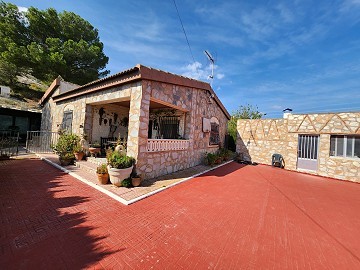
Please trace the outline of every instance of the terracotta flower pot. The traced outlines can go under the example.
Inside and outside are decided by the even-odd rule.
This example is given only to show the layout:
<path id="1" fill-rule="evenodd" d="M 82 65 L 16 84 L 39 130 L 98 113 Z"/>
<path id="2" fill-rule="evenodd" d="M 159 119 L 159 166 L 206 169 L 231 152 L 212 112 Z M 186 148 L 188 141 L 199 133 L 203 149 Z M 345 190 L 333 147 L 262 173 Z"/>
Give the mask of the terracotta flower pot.
<path id="1" fill-rule="evenodd" d="M 121 185 L 122 180 L 129 178 L 133 168 L 133 166 L 129 167 L 130 168 L 120 169 L 113 168 L 109 166 L 108 167 L 108 171 L 110 179 L 110 182 L 114 185 L 120 187 Z"/>
<path id="2" fill-rule="evenodd" d="M 84 156 L 84 152 L 75 152 L 74 155 L 75 155 L 75 159 L 78 161 L 82 160 Z"/>
<path id="3" fill-rule="evenodd" d="M 141 178 L 139 177 L 136 177 L 132 178 L 132 185 L 135 187 L 139 186 L 141 183 Z"/>
<path id="4" fill-rule="evenodd" d="M 100 152 L 101 148 L 94 147 L 90 147 L 89 150 L 89 151 L 93 157 L 98 155 Z"/>
<path id="5" fill-rule="evenodd" d="M 100 184 L 104 185 L 108 183 L 109 175 L 108 173 L 104 174 L 101 174 L 97 173 L 98 180 Z"/>

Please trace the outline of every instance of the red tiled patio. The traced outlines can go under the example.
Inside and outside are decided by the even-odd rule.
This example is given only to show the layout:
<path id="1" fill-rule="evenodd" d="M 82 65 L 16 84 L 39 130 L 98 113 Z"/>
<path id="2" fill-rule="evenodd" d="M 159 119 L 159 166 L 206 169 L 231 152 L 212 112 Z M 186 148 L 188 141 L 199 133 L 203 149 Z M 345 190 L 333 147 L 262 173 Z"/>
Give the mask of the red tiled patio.
<path id="1" fill-rule="evenodd" d="M 0 161 L 0 198 L 1 206 L 0 269 L 7 269 L 227 269 L 360 269 L 360 185 L 282 170 L 266 166 L 245 166 L 235 163 L 231 163 L 199 177 L 193 179 L 128 206 L 122 204 L 38 159 Z"/>

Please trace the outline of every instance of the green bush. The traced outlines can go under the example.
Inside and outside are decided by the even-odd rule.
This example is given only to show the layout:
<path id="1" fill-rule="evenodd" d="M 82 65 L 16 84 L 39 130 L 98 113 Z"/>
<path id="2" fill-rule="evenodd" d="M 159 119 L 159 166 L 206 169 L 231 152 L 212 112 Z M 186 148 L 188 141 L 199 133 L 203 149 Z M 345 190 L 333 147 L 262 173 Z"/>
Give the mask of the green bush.
<path id="1" fill-rule="evenodd" d="M 214 153 L 207 153 L 205 157 L 206 164 L 211 165 L 209 166 L 213 166 L 214 165 L 216 160 L 218 159 L 218 155 Z"/>
<path id="2" fill-rule="evenodd" d="M 53 149 L 60 157 L 65 158 L 75 158 L 74 154 L 74 150 L 76 149 L 80 142 L 80 138 L 78 135 L 74 134 L 66 133 L 61 133 L 59 137 L 58 142 L 52 147 Z"/>
<path id="3" fill-rule="evenodd" d="M 112 167 L 118 169 L 123 169 L 128 168 L 134 165 L 135 161 L 135 159 L 134 158 L 123 154 L 117 151 L 108 150 L 106 155 L 108 164 Z"/>
<path id="4" fill-rule="evenodd" d="M 127 187 L 128 188 L 132 186 L 132 183 L 131 178 L 126 178 L 128 179 L 124 179 L 121 183 L 121 184 L 123 187 Z"/>
<path id="5" fill-rule="evenodd" d="M 219 157 L 220 156 L 223 160 L 229 160 L 230 157 L 232 152 L 229 150 L 225 148 L 220 148 L 217 153 Z"/>

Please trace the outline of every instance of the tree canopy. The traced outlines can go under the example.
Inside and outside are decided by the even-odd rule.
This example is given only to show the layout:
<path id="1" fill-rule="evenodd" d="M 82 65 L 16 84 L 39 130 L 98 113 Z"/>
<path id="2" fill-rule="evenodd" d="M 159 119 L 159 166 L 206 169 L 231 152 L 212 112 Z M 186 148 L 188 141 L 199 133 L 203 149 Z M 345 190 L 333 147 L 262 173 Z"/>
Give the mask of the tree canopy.
<path id="1" fill-rule="evenodd" d="M 40 10 L 31 6 L 26 12 L 20 12 L 17 6 L 9 3 L 0 2 L 0 83 L 11 85 L 16 81 L 16 76 L 20 75 L 29 74 L 43 81 L 50 82 L 60 74 L 67 81 L 79 84 L 84 84 L 109 74 L 109 70 L 104 70 L 108 62 L 108 58 L 103 51 L 103 43 L 99 40 L 98 31 L 90 23 L 74 13 L 65 11 L 59 13 L 54 9 Z"/>
<path id="2" fill-rule="evenodd" d="M 263 114 L 262 113 L 258 111 L 258 107 L 249 104 L 245 105 L 242 105 L 236 110 L 231 114 L 231 118 L 228 122 L 228 132 L 231 137 L 236 141 L 237 131 L 237 120 L 240 119 L 258 119 L 262 118 Z"/>

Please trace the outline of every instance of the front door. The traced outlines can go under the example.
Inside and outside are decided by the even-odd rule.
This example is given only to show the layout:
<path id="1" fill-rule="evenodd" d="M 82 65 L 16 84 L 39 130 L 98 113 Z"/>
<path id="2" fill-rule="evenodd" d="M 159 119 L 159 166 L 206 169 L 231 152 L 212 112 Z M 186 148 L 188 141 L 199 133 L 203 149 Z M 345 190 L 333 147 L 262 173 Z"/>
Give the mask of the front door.
<path id="1" fill-rule="evenodd" d="M 318 156 L 319 136 L 317 135 L 299 135 L 298 140 L 298 158 L 297 167 L 298 169 L 302 169 L 316 171 L 318 167 Z"/>

